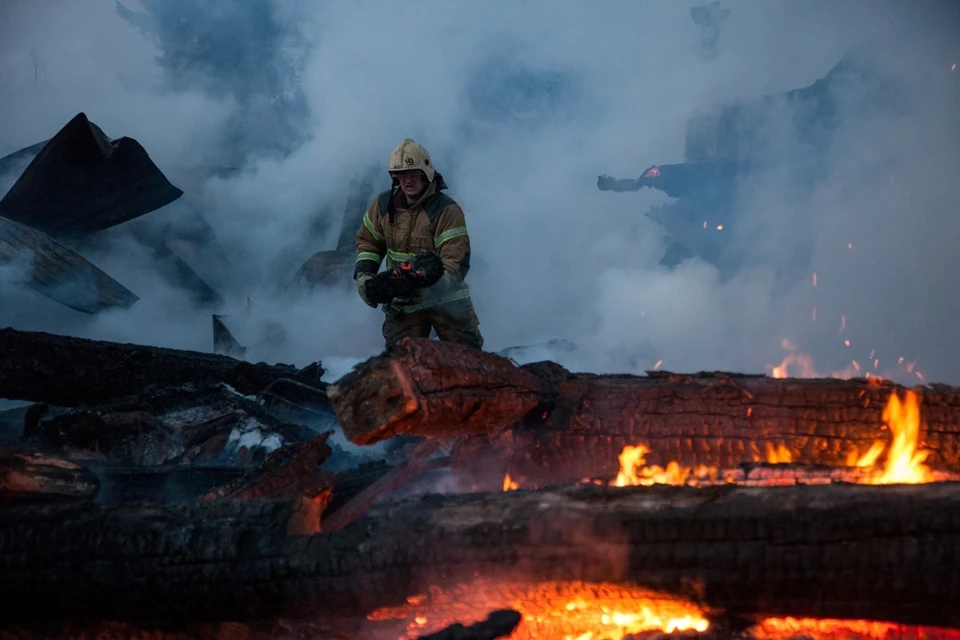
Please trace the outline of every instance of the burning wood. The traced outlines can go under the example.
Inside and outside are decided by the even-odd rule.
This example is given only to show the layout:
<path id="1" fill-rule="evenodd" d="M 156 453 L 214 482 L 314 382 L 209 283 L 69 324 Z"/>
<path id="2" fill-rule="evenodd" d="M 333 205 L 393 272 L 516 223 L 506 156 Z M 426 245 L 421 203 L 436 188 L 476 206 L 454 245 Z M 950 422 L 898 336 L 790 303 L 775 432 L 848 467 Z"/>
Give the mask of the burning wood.
<path id="1" fill-rule="evenodd" d="M 327 432 L 307 442 L 291 445 L 280 449 L 269 455 L 263 463 L 245 477 L 217 488 L 202 497 L 201 501 L 229 500 L 240 501 L 273 498 L 293 498 L 298 505 L 295 510 L 301 517 L 292 517 L 287 527 L 287 534 L 309 535 L 320 532 L 321 515 L 331 500 L 334 484 L 334 476 L 318 467 L 330 456 L 331 450 L 326 441 L 333 432 Z"/>
<path id="2" fill-rule="evenodd" d="M 393 434 L 462 436 L 454 449 L 454 465 L 464 479 L 490 490 L 498 488 L 505 473 L 531 487 L 598 477 L 613 477 L 618 471 L 617 459 L 626 446 L 646 446 L 648 464 L 666 467 L 672 462 L 684 467 L 732 468 L 744 462 L 762 462 L 767 448 L 779 450 L 800 464 L 841 465 L 865 455 L 878 441 L 887 442 L 884 413 L 889 395 L 903 388 L 880 380 L 784 379 L 721 373 L 682 375 L 660 372 L 643 376 L 572 374 L 552 362 L 516 367 L 498 356 L 437 341 L 406 340 L 390 355 L 370 360 L 336 383 L 330 398 L 347 436 L 356 443 L 372 442 Z M 921 442 L 930 469 L 960 473 L 960 389 L 938 385 L 915 390 L 924 407 L 925 428 Z"/>
<path id="3" fill-rule="evenodd" d="M 22 501 L 91 500 L 97 495 L 100 484 L 96 476 L 88 470 L 71 461 L 30 451 L 2 448 L 0 452 L 0 504 Z"/>
<path id="4" fill-rule="evenodd" d="M 500 607 L 524 610 L 512 597 L 547 584 L 553 592 L 572 584 L 612 585 L 616 589 L 644 589 L 695 604 L 706 621 L 737 616 L 757 620 L 771 616 L 847 618 L 960 627 L 960 615 L 952 605 L 960 595 L 952 560 L 960 551 L 960 530 L 951 516 L 960 500 L 960 484 L 943 483 L 911 486 L 823 486 L 774 488 L 574 487 L 550 491 L 424 497 L 374 508 L 362 522 L 341 532 L 290 537 L 285 534 L 293 510 L 290 502 L 231 502 L 189 507 L 143 506 L 133 508 L 15 507 L 6 509 L 0 525 L 0 551 L 5 579 L 0 584 L 4 622 L 63 619 L 73 616 L 98 619 L 187 621 L 202 616 L 236 620 L 278 615 L 305 617 L 374 611 L 399 604 L 430 584 L 447 594 L 485 583 L 498 585 L 503 601 L 476 602 L 477 613 Z M 562 598 L 544 600 L 563 607 Z"/>
<path id="5" fill-rule="evenodd" d="M 373 358 L 361 364 L 328 389 L 328 395 L 347 437 L 357 444 L 373 443 L 401 433 L 422 436 L 454 436 L 495 431 L 520 420 L 541 402 L 540 381 L 502 357 L 453 343 L 424 340 L 404 339 L 388 356 Z"/>
<path id="6" fill-rule="evenodd" d="M 324 369 L 316 365 L 302 371 L 290 365 L 254 364 L 221 355 L 139 345 L 99 341 L 45 333 L 0 329 L 0 352 L 5 356 L 0 362 L 0 397 L 69 406 L 93 405 L 137 394 L 150 387 L 159 388 L 191 384 L 199 386 L 226 383 L 244 395 L 254 395 L 264 390 L 270 383 L 282 378 L 294 380 L 314 388 L 322 395 L 326 385 L 319 381 Z"/>

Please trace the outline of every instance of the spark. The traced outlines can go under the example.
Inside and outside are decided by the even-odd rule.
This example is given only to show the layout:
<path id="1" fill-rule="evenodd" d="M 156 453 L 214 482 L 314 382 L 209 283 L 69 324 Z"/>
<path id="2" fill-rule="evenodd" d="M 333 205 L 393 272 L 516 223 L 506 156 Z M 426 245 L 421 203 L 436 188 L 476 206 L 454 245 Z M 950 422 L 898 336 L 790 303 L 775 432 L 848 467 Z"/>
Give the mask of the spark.
<path id="1" fill-rule="evenodd" d="M 718 231 L 723 230 L 723 226 L 722 224 L 718 224 L 716 228 Z"/>
<path id="2" fill-rule="evenodd" d="M 655 363 L 654 370 L 658 370 L 659 368 L 662 364 L 663 360 L 661 359 Z"/>
<path id="3" fill-rule="evenodd" d="M 838 333 L 842 333 L 844 330 L 846 326 L 846 319 L 845 315 L 841 315 L 841 320 L 840 327 L 838 331 Z"/>
<path id="4" fill-rule="evenodd" d="M 812 283 L 815 288 L 817 285 L 817 281 L 818 277 L 816 272 L 813 272 L 812 277 Z"/>

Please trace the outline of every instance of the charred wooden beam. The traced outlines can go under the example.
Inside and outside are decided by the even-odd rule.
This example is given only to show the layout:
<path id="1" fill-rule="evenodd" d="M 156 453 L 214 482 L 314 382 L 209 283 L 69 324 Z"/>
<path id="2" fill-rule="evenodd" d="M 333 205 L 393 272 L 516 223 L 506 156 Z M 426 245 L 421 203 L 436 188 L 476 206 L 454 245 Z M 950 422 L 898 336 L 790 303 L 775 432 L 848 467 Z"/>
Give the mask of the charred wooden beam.
<path id="1" fill-rule="evenodd" d="M 582 486 L 549 491 L 427 496 L 379 506 L 357 524 L 340 532 L 290 537 L 285 534 L 292 511 L 290 502 L 230 502 L 196 506 L 142 506 L 137 508 L 11 507 L 0 521 L 0 595 L 4 622 L 71 617 L 125 620 L 240 619 L 276 615 L 316 617 L 399 605 L 430 586 L 469 585 L 473 580 L 498 581 L 506 586 L 578 581 L 628 585 L 692 599 L 711 614 L 732 617 L 777 616 L 866 619 L 952 627 L 960 626 L 955 558 L 960 557 L 960 484 L 941 483 L 925 485 L 869 486 L 843 485 L 768 488 L 734 487 L 702 489 L 661 486 L 617 489 Z"/>
<path id="2" fill-rule="evenodd" d="M 92 458 L 117 465 L 158 466 L 168 464 L 190 465 L 207 463 L 252 464 L 258 456 L 288 444 L 302 441 L 314 435 L 309 429 L 281 422 L 262 406 L 221 386 L 200 387 L 188 386 L 151 390 L 106 404 L 60 412 L 46 420 L 41 414 L 46 404 L 33 405 L 34 420 L 30 420 L 23 434 L 24 440 L 50 451 L 64 452 L 75 458 Z"/>
<path id="3" fill-rule="evenodd" d="M 79 113 L 45 144 L 0 202 L 0 215 L 33 228 L 55 235 L 79 235 L 107 228 L 135 218 L 173 202 L 182 195 L 182 191 L 171 184 L 136 140 L 125 137 L 113 141 L 83 114 Z"/>
<path id="4" fill-rule="evenodd" d="M 4 447 L 0 449 L 0 503 L 60 501 L 69 500 L 89 501 L 96 497 L 100 484 L 96 476 L 89 470 L 71 461 L 37 452 Z"/>
<path id="5" fill-rule="evenodd" d="M 615 475 L 619 467 L 617 457 L 626 445 L 645 444 L 650 450 L 646 463 L 665 466 L 673 460 L 685 466 L 734 467 L 740 463 L 764 461 L 767 446 L 787 451 L 795 463 L 844 465 L 850 457 L 865 454 L 876 441 L 890 441 L 882 413 L 891 394 L 905 388 L 881 380 L 781 379 L 719 372 L 688 375 L 658 373 L 645 376 L 574 374 L 551 362 L 517 367 L 502 357 L 446 342 L 406 339 L 388 355 L 367 360 L 329 389 L 331 401 L 347 437 L 357 443 L 370 443 L 398 433 L 422 436 L 474 436 L 460 439 L 453 455 L 463 473 L 480 481 L 499 482 L 505 471 L 521 474 L 536 485 L 577 481 L 583 478 Z M 960 389 L 939 384 L 915 389 L 920 398 L 923 423 L 921 447 L 931 451 L 926 463 L 938 470 L 960 472 Z"/>
<path id="6" fill-rule="evenodd" d="M 522 618 L 520 612 L 510 609 L 503 609 L 492 612 L 482 621 L 469 625 L 457 623 L 437 632 L 421 636 L 418 640 L 489 640 L 510 636 L 520 623 Z"/>
<path id="7" fill-rule="evenodd" d="M 228 384 L 242 394 L 256 395 L 277 379 L 288 378 L 315 388 L 322 395 L 326 385 L 320 381 L 323 369 L 315 366 L 301 371 L 290 365 L 261 363 L 255 364 L 216 354 L 93 340 L 45 333 L 0 329 L 0 351 L 4 356 L 0 363 L 0 397 L 71 406 L 98 404 L 139 393 L 148 387 L 161 388 L 171 386 Z"/>
<path id="8" fill-rule="evenodd" d="M 318 468 L 332 453 L 327 441 L 332 432 L 327 432 L 306 442 L 293 444 L 282 448 L 268 455 L 265 461 L 240 478 L 212 490 L 201 497 L 201 501 L 230 500 L 240 501 L 273 498 L 306 498 L 316 505 L 319 526 L 319 515 L 330 501 L 335 480 L 334 475 Z M 319 531 L 318 525 L 314 531 Z"/>
<path id="9" fill-rule="evenodd" d="M 134 304 L 138 299 L 132 292 L 77 253 L 43 232 L 0 216 L 0 266 L 9 265 L 23 284 L 72 309 L 91 314 L 111 308 L 125 308 Z"/>
<path id="10" fill-rule="evenodd" d="M 360 364 L 328 389 L 328 395 L 348 439 L 358 444 L 370 444 L 398 434 L 450 437 L 496 431 L 519 421 L 541 402 L 541 383 L 535 376 L 518 368 L 505 358 L 457 344 L 426 340 L 405 339 L 387 356 L 372 358 Z"/>

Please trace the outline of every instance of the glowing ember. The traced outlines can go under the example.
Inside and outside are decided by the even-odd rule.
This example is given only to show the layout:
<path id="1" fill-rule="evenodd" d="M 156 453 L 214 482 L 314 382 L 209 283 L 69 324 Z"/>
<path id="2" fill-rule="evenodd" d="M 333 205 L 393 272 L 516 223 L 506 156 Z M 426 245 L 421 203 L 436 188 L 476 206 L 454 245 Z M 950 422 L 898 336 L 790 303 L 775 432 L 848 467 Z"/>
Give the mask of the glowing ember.
<path id="1" fill-rule="evenodd" d="M 644 178 L 649 178 L 656 177 L 660 176 L 660 171 L 658 167 L 652 167 L 646 171 L 643 175 Z"/>
<path id="2" fill-rule="evenodd" d="M 941 628 L 912 626 L 886 622 L 879 622 L 860 620 L 846 620 L 799 618 L 785 617 L 787 618 L 766 618 L 750 630 L 750 635 L 759 640 L 772 640 L 782 638 L 857 638 L 861 640 L 889 640 L 895 638 L 899 640 L 955 640 L 960 639 L 960 631 Z"/>
<path id="3" fill-rule="evenodd" d="M 511 608 L 521 612 L 522 621 L 510 640 L 560 639 L 567 640 L 621 640 L 628 635 L 656 631 L 667 633 L 687 631 L 703 632 L 709 628 L 709 623 L 702 609 L 689 602 L 642 589 L 599 583 L 546 582 L 533 585 L 490 582 L 481 578 L 471 583 L 443 588 L 433 587 L 414 604 L 379 609 L 368 615 L 368 620 L 386 624 L 393 620 L 404 625 L 407 639 L 434 632 L 454 622 L 471 623 L 484 618 L 492 609 Z"/>
<path id="4" fill-rule="evenodd" d="M 511 479 L 509 473 L 505 473 L 503 481 L 502 490 L 505 491 L 518 490 L 519 486 L 517 482 Z"/>

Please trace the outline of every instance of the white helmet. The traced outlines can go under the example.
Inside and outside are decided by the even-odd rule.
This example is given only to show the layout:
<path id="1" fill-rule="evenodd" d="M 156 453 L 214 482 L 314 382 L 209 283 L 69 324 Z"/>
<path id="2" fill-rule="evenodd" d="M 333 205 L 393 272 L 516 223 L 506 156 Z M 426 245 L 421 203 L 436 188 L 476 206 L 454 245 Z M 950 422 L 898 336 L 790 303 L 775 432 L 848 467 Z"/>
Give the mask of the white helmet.
<path id="1" fill-rule="evenodd" d="M 432 182 L 435 175 L 434 166 L 426 149 L 411 138 L 406 138 L 391 153 L 388 166 L 388 171 L 393 178 L 395 172 L 403 172 L 421 169 L 425 175 L 428 182 Z"/>

